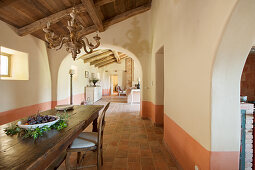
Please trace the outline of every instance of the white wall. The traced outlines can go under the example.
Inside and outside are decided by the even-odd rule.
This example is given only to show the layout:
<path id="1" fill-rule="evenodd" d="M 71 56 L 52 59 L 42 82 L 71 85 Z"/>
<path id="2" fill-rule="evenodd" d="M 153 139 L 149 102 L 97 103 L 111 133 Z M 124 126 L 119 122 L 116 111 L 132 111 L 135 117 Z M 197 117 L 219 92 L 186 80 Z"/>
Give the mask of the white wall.
<path id="1" fill-rule="evenodd" d="M 218 0 L 192 0 L 188 1 L 168 0 L 161 0 L 159 1 L 152 1 L 152 20 L 153 37 L 151 70 L 152 82 L 158 81 L 155 78 L 155 53 L 164 45 L 164 66 L 165 70 L 164 89 L 165 94 L 164 112 L 169 117 L 205 148 L 211 150 L 211 88 L 212 68 L 217 48 L 221 39 L 224 28 L 233 9 L 237 0 L 230 0 L 226 1 Z M 152 94 L 153 102 L 156 100 L 155 89 Z"/>
<path id="2" fill-rule="evenodd" d="M 73 95 L 80 94 L 84 93 L 84 87 L 88 85 L 90 85 L 89 79 L 91 79 L 91 74 L 94 73 L 96 74 L 100 72 L 98 70 L 96 67 L 92 66 L 91 67 L 89 63 L 84 63 L 83 60 L 76 60 L 74 62 L 70 54 L 65 57 L 60 66 L 58 74 L 58 78 L 57 95 L 57 100 L 62 100 L 68 98 L 70 95 L 70 78 L 69 71 L 71 67 L 75 69 L 75 73 L 73 76 Z M 89 78 L 85 78 L 85 71 L 89 71 Z"/>
<path id="3" fill-rule="evenodd" d="M 134 62 L 134 79 L 132 83 L 132 85 L 137 84 L 138 84 L 139 78 L 140 80 L 141 82 L 142 75 L 142 71 L 139 67 L 139 62 L 138 64 L 135 60 Z"/>
<path id="4" fill-rule="evenodd" d="M 0 21 L 0 46 L 1 46 L 15 50 L 28 54 L 29 74 L 29 80 L 0 80 L 0 112 L 31 105 L 51 101 L 51 79 L 49 67 L 48 57 L 45 44 L 44 42 L 30 35 L 22 37 L 18 36 L 12 29 L 10 26 Z"/>
<path id="5" fill-rule="evenodd" d="M 155 99 L 155 103 L 153 104 L 160 105 L 164 105 L 164 72 L 164 47 L 161 47 L 155 54 L 155 64 L 154 62 L 155 68 Z"/>

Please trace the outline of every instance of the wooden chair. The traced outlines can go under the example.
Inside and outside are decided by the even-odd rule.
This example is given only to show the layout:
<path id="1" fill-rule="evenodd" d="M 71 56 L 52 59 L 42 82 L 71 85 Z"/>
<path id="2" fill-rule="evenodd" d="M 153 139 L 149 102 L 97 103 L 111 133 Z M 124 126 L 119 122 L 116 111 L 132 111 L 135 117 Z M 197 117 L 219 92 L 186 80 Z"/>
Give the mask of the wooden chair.
<path id="1" fill-rule="evenodd" d="M 98 132 L 82 132 L 73 142 L 69 147 L 67 150 L 66 161 L 65 160 L 66 170 L 75 169 L 87 168 L 97 166 L 97 169 L 99 170 L 101 169 L 101 165 L 103 165 L 103 149 L 102 151 L 103 143 L 103 132 L 105 125 L 105 115 L 108 108 L 109 108 L 110 102 L 105 106 L 105 107 L 99 119 Z M 92 165 L 82 166 L 82 162 L 84 158 L 87 151 L 96 151 L 97 153 L 97 165 Z M 71 167 L 70 160 L 70 156 L 72 152 L 77 152 L 77 162 L 76 167 Z M 86 152 L 84 153 L 81 157 L 81 152 Z"/>

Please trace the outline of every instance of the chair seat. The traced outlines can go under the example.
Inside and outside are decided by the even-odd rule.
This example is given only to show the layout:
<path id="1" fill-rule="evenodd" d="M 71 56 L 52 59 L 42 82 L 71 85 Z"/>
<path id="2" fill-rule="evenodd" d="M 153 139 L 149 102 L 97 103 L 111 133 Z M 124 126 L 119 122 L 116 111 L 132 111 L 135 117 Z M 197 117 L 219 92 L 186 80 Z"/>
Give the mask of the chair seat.
<path id="1" fill-rule="evenodd" d="M 69 150 L 74 149 L 82 149 L 86 148 L 95 147 L 97 145 L 98 137 L 98 133 L 94 132 L 83 132 L 73 141 L 74 142 L 70 145 Z"/>

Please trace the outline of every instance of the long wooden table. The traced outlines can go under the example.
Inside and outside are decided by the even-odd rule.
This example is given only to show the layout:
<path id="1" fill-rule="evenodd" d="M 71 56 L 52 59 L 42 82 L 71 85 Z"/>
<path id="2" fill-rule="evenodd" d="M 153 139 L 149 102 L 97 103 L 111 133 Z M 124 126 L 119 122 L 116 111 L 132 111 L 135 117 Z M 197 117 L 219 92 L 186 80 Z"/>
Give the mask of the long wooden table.
<path id="1" fill-rule="evenodd" d="M 93 131 L 97 131 L 97 119 L 100 111 L 103 107 L 103 105 L 88 105 L 86 106 L 75 106 L 73 110 L 68 110 L 68 127 L 60 131 L 54 130 L 45 133 L 44 136 L 40 137 L 35 141 L 31 138 L 25 139 L 16 135 L 14 136 L 8 136 L 4 133 L 4 129 L 17 121 L 6 124 L 0 126 L 0 169 L 8 170 L 13 169 L 47 169 L 60 155 L 85 128 L 93 121 Z M 43 115 L 56 115 L 57 111 L 54 109 L 40 113 Z"/>

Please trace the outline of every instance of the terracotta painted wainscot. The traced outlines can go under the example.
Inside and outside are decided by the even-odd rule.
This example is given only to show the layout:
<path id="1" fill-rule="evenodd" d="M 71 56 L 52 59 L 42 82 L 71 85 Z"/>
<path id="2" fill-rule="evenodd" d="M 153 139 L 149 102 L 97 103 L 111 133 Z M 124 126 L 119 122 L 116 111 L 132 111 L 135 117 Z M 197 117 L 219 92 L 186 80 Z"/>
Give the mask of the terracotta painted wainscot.
<path id="1" fill-rule="evenodd" d="M 194 169 L 196 164 L 200 170 L 205 170 L 239 170 L 239 152 L 211 152 L 206 149 L 183 129 L 164 113 L 164 105 L 156 105 L 151 102 L 147 101 L 143 101 L 141 107 L 141 117 L 145 119 L 149 119 L 156 125 L 160 125 L 164 124 L 164 142 L 168 150 L 175 158 L 178 164 L 185 170 Z"/>
<path id="2" fill-rule="evenodd" d="M 164 105 L 156 105 L 151 102 L 147 101 L 142 101 L 141 110 L 141 117 L 144 118 L 148 118 L 155 124 L 153 125 L 159 126 L 163 125 L 164 121 Z"/>
<path id="3" fill-rule="evenodd" d="M 211 152 L 206 149 L 186 132 L 170 118 L 165 114 L 164 117 L 164 142 L 170 153 L 173 154 L 177 161 L 183 169 L 194 169 L 196 164 L 201 170 L 239 170 L 239 152 Z"/>
<path id="4" fill-rule="evenodd" d="M 102 89 L 102 95 L 105 96 L 110 96 L 110 92 L 111 94 L 110 89 Z"/>

